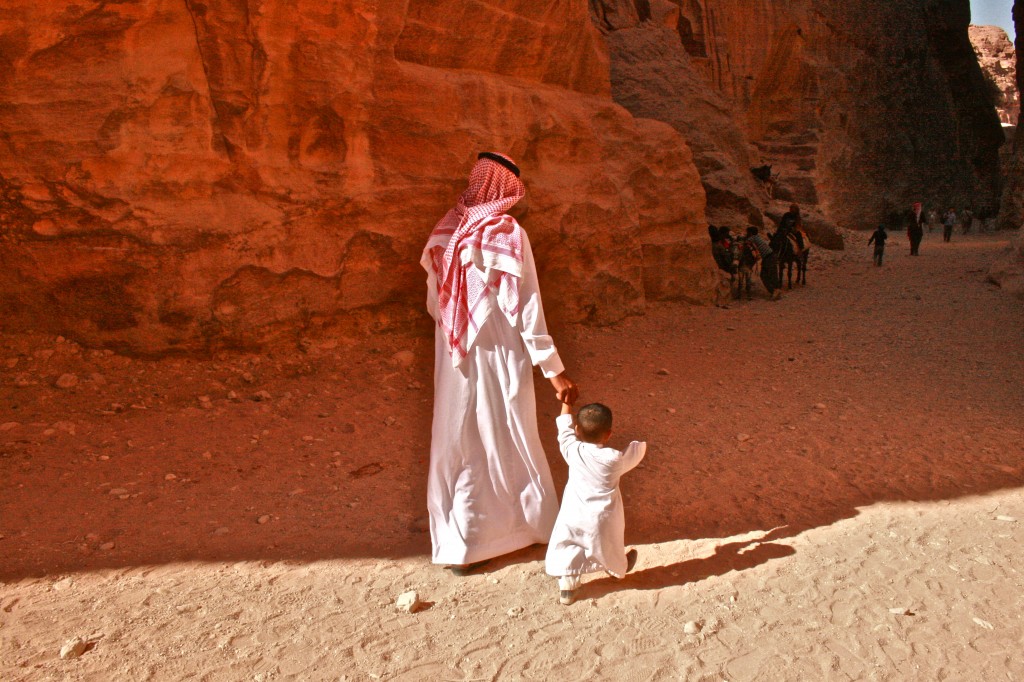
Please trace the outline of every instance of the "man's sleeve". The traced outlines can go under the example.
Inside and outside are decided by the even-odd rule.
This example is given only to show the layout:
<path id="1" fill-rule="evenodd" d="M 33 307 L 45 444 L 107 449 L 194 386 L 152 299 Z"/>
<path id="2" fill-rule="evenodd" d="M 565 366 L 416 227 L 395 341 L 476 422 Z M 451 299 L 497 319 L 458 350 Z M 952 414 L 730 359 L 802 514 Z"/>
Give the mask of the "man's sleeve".
<path id="1" fill-rule="evenodd" d="M 519 285 L 519 299 L 520 305 L 519 330 L 531 359 L 532 364 L 540 367 L 544 376 L 550 378 L 562 373 L 565 370 L 552 338 L 548 335 L 534 259 L 528 238 L 524 230 L 523 237 L 523 270 Z"/>

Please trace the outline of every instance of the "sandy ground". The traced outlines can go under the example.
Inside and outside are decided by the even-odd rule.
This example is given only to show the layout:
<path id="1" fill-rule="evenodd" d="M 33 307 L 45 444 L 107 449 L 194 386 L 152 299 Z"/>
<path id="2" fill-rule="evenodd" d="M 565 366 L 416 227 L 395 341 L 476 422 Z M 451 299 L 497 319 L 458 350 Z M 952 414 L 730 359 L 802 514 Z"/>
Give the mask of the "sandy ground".
<path id="1" fill-rule="evenodd" d="M 620 438 L 649 441 L 646 463 L 624 479 L 628 541 L 641 552 L 638 567 L 623 581 L 591 575 L 574 606 L 559 606 L 553 580 L 543 575 L 543 547 L 528 548 L 463 579 L 431 565 L 423 518 L 431 397 L 429 327 L 412 337 L 361 344 L 315 342 L 304 353 L 149 361 L 84 350 L 65 340 L 28 334 L 0 339 L 0 679 L 6 680 L 1015 680 L 1024 679 L 1024 577 L 1020 560 L 1024 529 L 1024 305 L 984 281 L 984 272 L 1007 241 L 1000 237 L 962 237 L 947 245 L 929 234 L 917 259 L 895 234 L 883 269 L 872 268 L 865 235 L 856 235 L 843 257 L 812 255 L 809 284 L 772 303 L 760 297 L 722 309 L 657 304 L 646 317 L 604 329 L 556 328 L 556 340 L 587 401 L 602 400 L 615 409 Z M 566 480 L 553 440 L 556 406 L 546 383 L 538 382 L 543 432 L 557 483 Z M 424 610 L 401 613 L 394 602 L 406 590 L 417 590 Z M 61 645 L 78 636 L 87 648 L 78 658 L 61 659 Z"/>

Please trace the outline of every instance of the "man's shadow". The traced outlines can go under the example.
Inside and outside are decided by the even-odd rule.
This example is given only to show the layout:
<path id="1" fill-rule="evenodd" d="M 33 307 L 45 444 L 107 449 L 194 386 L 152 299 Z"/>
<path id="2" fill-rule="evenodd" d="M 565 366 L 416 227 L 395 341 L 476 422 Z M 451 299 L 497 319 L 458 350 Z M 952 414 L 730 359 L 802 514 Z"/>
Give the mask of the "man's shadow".
<path id="1" fill-rule="evenodd" d="M 771 531 L 762 537 L 719 545 L 711 556 L 683 561 L 663 566 L 659 566 L 629 573 L 624 579 L 608 577 L 583 584 L 586 598 L 598 598 L 619 590 L 651 590 L 697 582 L 713 576 L 720 576 L 735 571 L 743 571 L 776 559 L 794 555 L 797 551 L 790 546 L 771 541 L 795 535 L 800 531 L 787 527 L 781 527 Z"/>

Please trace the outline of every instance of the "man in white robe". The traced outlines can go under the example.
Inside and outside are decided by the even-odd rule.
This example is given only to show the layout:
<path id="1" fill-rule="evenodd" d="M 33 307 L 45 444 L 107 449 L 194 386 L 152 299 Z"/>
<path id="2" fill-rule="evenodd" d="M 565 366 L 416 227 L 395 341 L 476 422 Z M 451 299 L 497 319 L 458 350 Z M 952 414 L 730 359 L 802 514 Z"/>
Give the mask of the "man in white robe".
<path id="1" fill-rule="evenodd" d="M 420 261 L 428 273 L 427 309 L 437 323 L 435 357 L 435 401 L 427 495 L 433 563 L 449 565 L 459 575 L 492 558 L 538 543 L 547 543 L 558 509 L 557 496 L 538 431 L 532 365 L 538 365 L 564 403 L 574 401 L 577 393 L 576 385 L 568 378 L 546 326 L 529 238 L 515 219 L 505 213 L 526 194 L 515 163 L 503 155 L 484 152 L 473 167 L 468 188 L 432 232 Z"/>

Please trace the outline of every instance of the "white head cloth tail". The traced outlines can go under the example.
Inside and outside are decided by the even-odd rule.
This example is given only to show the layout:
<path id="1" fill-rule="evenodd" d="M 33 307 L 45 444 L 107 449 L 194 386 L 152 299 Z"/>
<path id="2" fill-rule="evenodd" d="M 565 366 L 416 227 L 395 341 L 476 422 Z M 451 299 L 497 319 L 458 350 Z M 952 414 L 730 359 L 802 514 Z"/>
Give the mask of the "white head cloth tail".
<path id="1" fill-rule="evenodd" d="M 525 186 L 512 171 L 494 160 L 481 157 L 471 170 L 468 187 L 455 205 L 435 226 L 424 249 L 421 264 L 436 277 L 438 297 L 438 323 L 446 335 L 453 366 L 458 367 L 467 355 L 482 325 L 491 313 L 495 301 L 510 324 L 515 325 L 519 310 L 519 285 L 523 264 L 523 238 L 521 225 L 505 213 L 525 195 Z"/>

